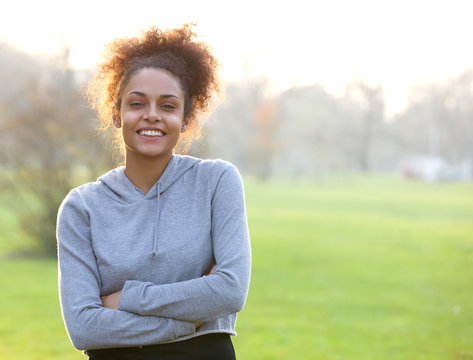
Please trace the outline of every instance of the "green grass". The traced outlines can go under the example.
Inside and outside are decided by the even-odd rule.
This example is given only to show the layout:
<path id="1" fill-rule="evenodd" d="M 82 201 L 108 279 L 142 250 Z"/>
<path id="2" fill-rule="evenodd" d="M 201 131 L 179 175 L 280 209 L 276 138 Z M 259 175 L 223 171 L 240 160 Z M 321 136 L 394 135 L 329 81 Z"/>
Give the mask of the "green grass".
<path id="1" fill-rule="evenodd" d="M 392 178 L 369 178 L 351 177 L 323 181 L 294 183 L 284 182 L 259 183 L 248 179 L 246 185 L 248 214 L 253 250 L 253 269 L 251 287 L 246 307 L 240 315 L 237 327 L 239 336 L 233 340 L 239 360 L 296 359 L 473 359 L 473 184 L 448 184 L 434 185 L 405 182 Z M 56 265 L 54 261 L 3 260 L 0 264 L 0 359 L 78 359 L 85 358 L 70 345 L 61 320 L 57 296 Z M 1 223 L 5 226 L 4 212 L 0 209 Z"/>
<path id="2" fill-rule="evenodd" d="M 0 359 L 4 360 L 17 359 L 25 360 L 56 359 L 84 359 L 85 357 L 71 347 L 62 323 L 57 292 L 57 266 L 54 260 L 33 261 L 21 260 L 7 261 L 3 260 L 0 265 L 0 284 L 2 289 L 0 296 Z"/>

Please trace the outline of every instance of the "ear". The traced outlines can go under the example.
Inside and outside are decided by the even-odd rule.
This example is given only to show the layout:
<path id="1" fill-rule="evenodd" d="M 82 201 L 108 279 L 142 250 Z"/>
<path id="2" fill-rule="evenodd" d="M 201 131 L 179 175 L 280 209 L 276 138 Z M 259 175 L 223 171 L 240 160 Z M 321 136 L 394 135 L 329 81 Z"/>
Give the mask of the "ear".
<path id="1" fill-rule="evenodd" d="M 186 131 L 188 129 L 189 121 L 187 118 L 184 118 L 181 128 L 181 133 Z"/>
<path id="2" fill-rule="evenodd" d="M 121 128 L 121 120 L 119 116 L 119 114 L 115 106 L 115 104 L 112 108 L 112 119 L 113 125 L 117 128 Z"/>

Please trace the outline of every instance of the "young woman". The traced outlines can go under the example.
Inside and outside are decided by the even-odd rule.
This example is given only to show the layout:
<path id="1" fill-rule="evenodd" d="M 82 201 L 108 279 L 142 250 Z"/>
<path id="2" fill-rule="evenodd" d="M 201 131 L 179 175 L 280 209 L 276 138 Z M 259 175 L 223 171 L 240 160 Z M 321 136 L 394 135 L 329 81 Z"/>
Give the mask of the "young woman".
<path id="1" fill-rule="evenodd" d="M 210 96 L 218 91 L 217 62 L 205 44 L 194 39 L 195 35 L 188 25 L 178 29 L 162 31 L 152 28 L 141 37 L 118 39 L 107 46 L 105 59 L 89 89 L 93 104 L 105 126 L 115 128 L 125 153 L 125 165 L 110 171 L 97 180 L 72 190 L 59 208 L 57 228 L 61 309 L 68 333 L 74 346 L 82 350 L 92 359 L 236 359 L 229 335 L 235 335 L 236 314 L 244 305 L 249 287 L 251 258 L 242 182 L 237 169 L 227 162 L 219 160 L 212 161 L 174 154 L 174 150 L 181 137 L 192 138 L 198 130 L 198 115 L 207 110 Z"/>

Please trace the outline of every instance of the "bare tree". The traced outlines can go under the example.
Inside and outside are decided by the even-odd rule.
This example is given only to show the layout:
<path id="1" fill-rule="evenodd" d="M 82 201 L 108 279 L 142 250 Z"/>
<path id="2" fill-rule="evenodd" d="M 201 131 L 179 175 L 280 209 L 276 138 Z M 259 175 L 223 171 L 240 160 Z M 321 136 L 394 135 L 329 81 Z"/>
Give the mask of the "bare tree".
<path id="1" fill-rule="evenodd" d="M 473 165 L 473 70 L 469 69 L 461 74 L 441 84 L 420 85 L 413 89 L 410 96 L 409 104 L 406 110 L 396 118 L 392 125 L 394 131 L 398 139 L 399 151 L 402 155 L 413 154 L 420 154 L 441 157 L 452 163 L 466 161 Z"/>
<path id="2" fill-rule="evenodd" d="M 235 83 L 227 85 L 225 100 L 213 115 L 205 131 L 205 155 L 212 157 L 221 157 L 237 164 L 243 172 L 252 174 L 262 179 L 268 178 L 272 172 L 272 160 L 276 152 L 277 147 L 276 130 L 279 125 L 277 119 L 278 109 L 274 100 L 268 100 L 265 93 L 267 85 L 267 78 L 255 78 L 243 83 Z"/>
<path id="3" fill-rule="evenodd" d="M 362 171 L 367 172 L 372 169 L 372 159 L 375 148 L 375 141 L 378 137 L 385 122 L 384 115 L 384 94 L 382 86 L 370 86 L 361 81 L 357 81 L 347 86 L 347 100 L 356 104 L 357 112 L 358 116 L 355 118 L 356 126 L 351 126 L 352 136 L 356 143 L 354 150 L 358 167 Z"/>

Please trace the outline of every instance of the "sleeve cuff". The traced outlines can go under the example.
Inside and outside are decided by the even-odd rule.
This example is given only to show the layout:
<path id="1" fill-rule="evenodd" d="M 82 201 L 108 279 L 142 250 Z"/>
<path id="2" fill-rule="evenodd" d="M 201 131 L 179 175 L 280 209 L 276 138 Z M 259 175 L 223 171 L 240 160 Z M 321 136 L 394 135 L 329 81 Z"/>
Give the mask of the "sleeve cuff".
<path id="1" fill-rule="evenodd" d="M 134 280 L 129 280 L 125 282 L 120 299 L 120 310 L 121 310 L 141 315 L 139 300 L 140 298 L 140 294 L 143 290 L 143 288 L 147 283 L 142 282 Z M 195 323 L 187 321 L 172 319 L 174 326 L 174 332 L 175 338 L 177 338 L 194 334 L 196 332 Z"/>
<path id="2" fill-rule="evenodd" d="M 139 302 L 141 290 L 143 283 L 139 281 L 131 280 L 127 280 L 124 285 L 120 299 L 120 303 L 119 307 L 121 311 L 122 310 L 133 313 L 141 315 L 139 307 Z"/>
<path id="3" fill-rule="evenodd" d="M 191 322 L 183 321 L 179 320 L 175 320 L 174 322 L 175 330 L 175 337 L 178 338 L 180 337 L 194 334 L 196 330 L 195 323 Z"/>

